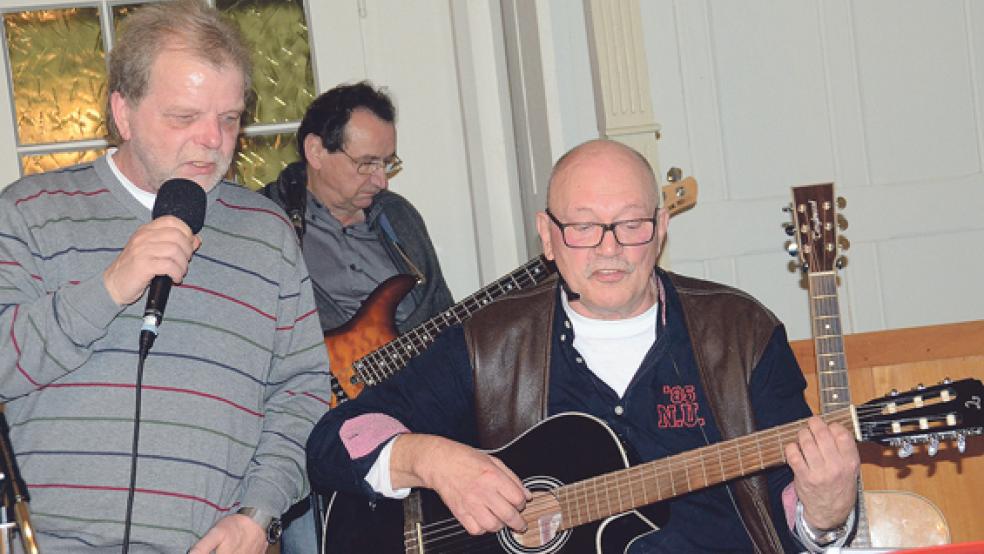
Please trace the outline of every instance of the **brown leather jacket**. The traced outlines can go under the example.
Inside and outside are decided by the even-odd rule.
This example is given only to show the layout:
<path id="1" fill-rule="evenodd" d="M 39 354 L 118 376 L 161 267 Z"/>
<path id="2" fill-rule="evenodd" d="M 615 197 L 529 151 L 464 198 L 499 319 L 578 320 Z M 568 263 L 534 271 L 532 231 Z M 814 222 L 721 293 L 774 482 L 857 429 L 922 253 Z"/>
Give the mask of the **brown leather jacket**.
<path id="1" fill-rule="evenodd" d="M 529 290 L 513 294 L 483 309 L 464 325 L 466 341 L 475 375 L 476 410 L 481 446 L 487 449 L 498 448 L 547 417 L 551 342 L 556 298 L 557 279 L 553 278 Z M 723 439 L 727 440 L 756 431 L 746 386 L 779 321 L 771 313 L 748 294 L 723 285 L 666 273 L 680 300 L 703 387 Z M 733 488 L 741 517 L 757 552 L 782 552 L 782 546 L 771 519 L 766 478 L 759 475 L 735 480 Z"/>

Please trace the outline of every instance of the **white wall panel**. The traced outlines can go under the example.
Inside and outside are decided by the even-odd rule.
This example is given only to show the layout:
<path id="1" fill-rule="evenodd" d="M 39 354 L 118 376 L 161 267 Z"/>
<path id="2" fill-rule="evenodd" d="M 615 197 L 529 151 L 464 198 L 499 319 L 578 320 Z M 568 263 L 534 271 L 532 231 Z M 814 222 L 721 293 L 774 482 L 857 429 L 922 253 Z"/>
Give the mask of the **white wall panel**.
<path id="1" fill-rule="evenodd" d="M 702 278 L 730 285 L 735 286 L 738 280 L 737 271 L 734 258 L 731 257 L 727 258 L 723 258 L 707 260 L 703 263 L 704 267 L 704 274 Z M 676 265 L 673 269 L 676 270 Z"/>
<path id="2" fill-rule="evenodd" d="M 779 207 L 789 201 L 791 186 L 830 181 L 848 201 L 846 236 L 853 244 L 839 290 L 845 331 L 856 332 L 984 318 L 984 303 L 974 291 L 984 267 L 979 245 L 984 228 L 984 199 L 982 99 L 984 92 L 984 6 L 974 2 L 816 0 L 811 2 L 695 0 L 654 0 L 643 5 L 654 110 L 663 126 L 661 156 L 668 166 L 684 159 L 701 187 L 697 207 L 673 219 L 667 254 L 675 270 L 734 284 L 756 295 L 786 321 L 792 339 L 809 337 L 809 307 L 798 277 L 787 272 Z M 929 282 L 946 281 L 946 286 L 929 286 Z"/>
<path id="3" fill-rule="evenodd" d="M 801 288 L 801 273 L 788 271 L 787 261 L 770 252 L 739 257 L 736 261 L 737 286 L 750 294 L 772 311 L 785 323 L 788 335 L 809 335 L 810 329 L 809 318 L 796 317 L 796 313 L 808 308 L 808 295 L 806 289 Z"/>
<path id="4" fill-rule="evenodd" d="M 552 136 L 552 153 L 555 160 L 568 150 L 576 145 L 599 136 L 588 50 L 588 41 L 584 10 L 582 3 L 566 0 L 539 0 L 538 10 L 549 23 L 541 25 L 541 29 L 550 32 L 550 36 L 542 37 L 543 51 L 552 55 L 553 61 L 544 57 L 544 66 L 551 66 L 549 83 L 557 97 L 548 99 L 548 108 L 551 112 L 552 119 L 560 123 L 560 129 L 550 129 L 553 135 L 559 131 L 559 137 Z"/>
<path id="5" fill-rule="evenodd" d="M 659 107 L 659 111 L 655 111 L 655 116 L 661 127 L 661 135 L 676 136 L 687 136 L 688 116 L 688 99 L 683 96 L 683 71 L 679 47 L 679 39 L 676 26 L 667 26 L 664 33 L 645 32 L 643 37 L 649 69 L 651 85 L 650 87 L 654 108 Z M 694 171 L 694 166 L 691 145 L 688 141 L 659 141 L 659 155 L 664 171 L 675 166 L 681 168 L 684 175 L 691 175 Z M 642 1 L 640 5 L 640 11 L 644 22 L 657 21 L 675 21 L 677 17 L 676 11 L 671 3 Z"/>
<path id="6" fill-rule="evenodd" d="M 984 295 L 980 294 L 981 278 L 980 257 L 984 230 L 884 241 L 879 244 L 880 274 L 887 328 L 904 327 L 981 319 L 984 312 Z M 941 267 L 946 269 L 945 273 L 939 272 Z"/>
<path id="7" fill-rule="evenodd" d="M 673 271 L 678 272 L 681 274 L 698 278 L 709 279 L 705 270 L 705 263 L 701 261 L 692 261 L 690 262 L 675 262 L 673 266 Z"/>
<path id="8" fill-rule="evenodd" d="M 865 147 L 857 63 L 854 53 L 856 49 L 850 0 L 831 0 L 820 3 L 818 14 L 824 66 L 824 83 L 830 105 L 830 128 L 833 159 L 833 173 L 829 179 L 841 186 L 851 186 L 869 183 L 867 156 Z"/>
<path id="9" fill-rule="evenodd" d="M 774 194 L 777 184 L 828 179 L 832 172 L 832 159 L 828 104 L 816 4 L 807 2 L 713 2 L 711 6 L 709 23 L 717 87 L 724 155 L 732 199 L 755 198 Z"/>
<path id="10" fill-rule="evenodd" d="M 984 78 L 984 4 L 967 2 L 965 10 L 967 19 L 967 31 L 970 38 L 968 46 L 972 73 L 974 77 L 973 88 L 978 150 L 979 159 L 984 160 L 984 125 L 981 120 L 984 116 Z"/>
<path id="11" fill-rule="evenodd" d="M 316 52 L 320 66 L 324 63 L 327 69 L 345 70 L 353 73 L 319 74 L 320 81 L 328 88 L 340 82 L 369 78 L 375 83 L 389 88 L 398 109 L 398 151 L 405 164 L 404 169 L 390 183 L 391 189 L 407 197 L 421 213 L 428 227 L 450 288 L 456 298 L 464 297 L 479 288 L 477 243 L 461 105 L 450 4 L 446 2 L 413 3 L 390 0 L 365 0 L 356 12 L 357 2 L 333 2 L 345 19 L 328 24 L 330 29 L 342 24 L 345 42 L 334 44 L 332 50 Z M 334 63 L 326 58 L 352 58 L 346 63 Z M 507 196 L 501 205 L 511 207 Z M 354 61 L 363 60 L 364 68 Z"/>
<path id="12" fill-rule="evenodd" d="M 844 270 L 840 271 L 841 285 L 839 290 L 840 302 L 845 333 L 887 329 L 881 287 L 881 271 L 878 252 L 875 242 L 852 241 L 852 245 L 848 255 L 848 264 Z"/>
<path id="13" fill-rule="evenodd" d="M 964 175 L 981 171 L 970 68 L 970 40 L 965 23 L 965 4 L 958 2 L 876 0 L 852 3 L 862 101 L 862 110 L 871 177 L 874 183 L 902 182 L 935 177 Z"/>

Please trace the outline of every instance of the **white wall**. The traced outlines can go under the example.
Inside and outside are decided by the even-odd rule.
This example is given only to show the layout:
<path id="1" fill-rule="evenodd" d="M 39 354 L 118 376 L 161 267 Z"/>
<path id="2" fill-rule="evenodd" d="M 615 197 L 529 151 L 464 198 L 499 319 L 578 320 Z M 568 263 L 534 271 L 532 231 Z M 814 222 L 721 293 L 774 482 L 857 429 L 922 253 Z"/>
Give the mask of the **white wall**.
<path id="1" fill-rule="evenodd" d="M 790 201 L 790 186 L 832 180 L 848 202 L 850 252 L 841 297 L 846 333 L 984 318 L 984 297 L 975 288 L 984 268 L 978 245 L 984 238 L 984 119 L 984 5 L 972 1 L 896 0 L 742 0 L 643 0 L 641 4 L 654 110 L 662 127 L 660 158 L 665 168 L 677 165 L 700 182 L 698 207 L 672 220 L 667 263 L 676 271 L 732 283 L 756 295 L 786 322 L 792 338 L 809 337 L 807 301 L 797 275 L 788 272 L 780 207 Z M 399 106 L 399 152 L 408 165 L 391 186 L 411 199 L 425 217 L 453 293 L 459 299 L 526 260 L 521 221 L 516 164 L 498 0 L 405 2 L 398 0 L 309 1 L 319 89 L 366 76 L 391 88 Z M 582 3 L 565 0 L 536 0 L 541 40 L 551 148 L 554 157 L 597 132 Z M 0 155 L 13 150 L 9 113 L 0 109 Z M 10 155 L 0 166 L 16 175 L 16 159 Z"/>
<path id="2" fill-rule="evenodd" d="M 370 78 L 375 84 L 388 87 L 398 108 L 398 152 L 405 162 L 404 169 L 390 183 L 390 189 L 408 198 L 421 213 L 427 224 L 449 285 L 457 299 L 479 288 L 476 231 L 457 68 L 450 2 L 426 2 L 414 3 L 389 0 L 339 1 L 327 2 L 310 1 L 307 6 L 311 15 L 318 89 L 323 91 L 340 83 Z"/>
<path id="3" fill-rule="evenodd" d="M 979 245 L 984 236 L 984 177 L 982 173 L 984 114 L 984 5 L 975 2 L 817 0 L 793 2 L 773 0 L 643 0 L 642 11 L 654 109 L 663 130 L 659 156 L 666 167 L 677 165 L 696 177 L 701 187 L 698 207 L 672 220 L 668 256 L 674 271 L 731 283 L 754 294 L 785 320 L 791 338 L 809 338 L 808 302 L 798 276 L 788 272 L 781 224 L 788 219 L 779 209 L 791 200 L 790 186 L 830 180 L 847 200 L 848 237 L 852 243 L 840 293 L 846 333 L 943 323 L 984 318 L 984 298 L 976 287 L 984 268 Z M 571 14 L 581 7 L 552 2 L 554 45 L 584 33 Z M 573 105 L 570 98 L 559 103 L 567 147 L 586 137 L 569 129 L 583 128 L 587 100 Z M 571 67 L 587 69 L 587 60 L 572 49 L 558 50 L 555 70 L 560 80 L 572 81 Z"/>

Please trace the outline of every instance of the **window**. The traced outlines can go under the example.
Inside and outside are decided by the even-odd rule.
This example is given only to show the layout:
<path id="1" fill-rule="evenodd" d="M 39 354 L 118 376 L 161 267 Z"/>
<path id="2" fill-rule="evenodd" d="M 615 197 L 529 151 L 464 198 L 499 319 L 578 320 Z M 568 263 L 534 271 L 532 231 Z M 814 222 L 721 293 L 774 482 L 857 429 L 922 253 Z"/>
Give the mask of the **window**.
<path id="1" fill-rule="evenodd" d="M 94 159 L 107 149 L 104 107 L 107 84 L 106 52 L 110 51 L 116 26 L 140 3 L 107 0 L 83 2 L 66 0 L 58 4 L 47 4 L 44 9 L 13 5 L 1 9 L 4 54 L 7 62 L 16 130 L 16 146 L 22 174 L 35 173 Z M 253 53 L 253 84 L 257 99 L 240 139 L 240 146 L 232 170 L 237 181 L 255 189 L 272 180 L 287 163 L 297 159 L 295 131 L 306 108 L 316 94 L 304 0 L 211 0 L 213 4 L 239 26 Z"/>

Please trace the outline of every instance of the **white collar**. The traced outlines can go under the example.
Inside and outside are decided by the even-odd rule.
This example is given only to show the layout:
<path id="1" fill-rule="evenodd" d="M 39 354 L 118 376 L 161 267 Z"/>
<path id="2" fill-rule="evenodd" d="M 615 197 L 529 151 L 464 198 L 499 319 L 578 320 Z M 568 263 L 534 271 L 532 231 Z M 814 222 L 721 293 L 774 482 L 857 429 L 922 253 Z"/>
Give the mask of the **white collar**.
<path id="1" fill-rule="evenodd" d="M 108 164 L 111 170 L 121 183 L 125 190 L 131 194 L 135 199 L 149 210 L 152 210 L 154 204 L 156 199 L 156 194 L 145 191 L 139 188 L 128 178 L 123 174 L 114 161 L 114 156 L 118 149 L 116 148 L 109 148 L 106 155 Z"/>

